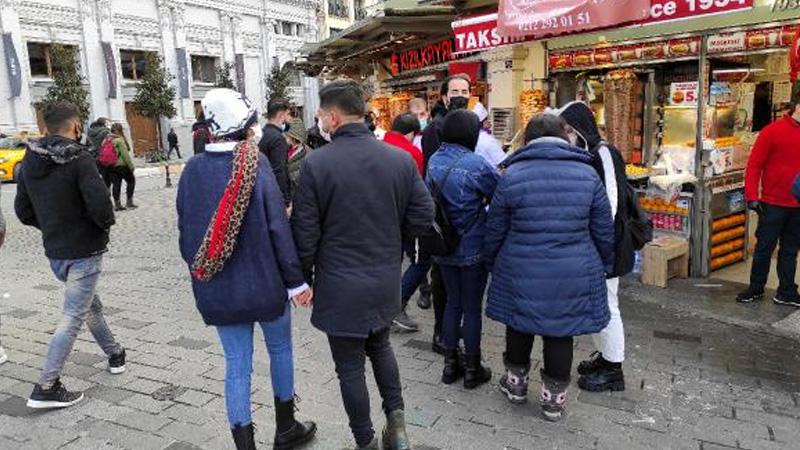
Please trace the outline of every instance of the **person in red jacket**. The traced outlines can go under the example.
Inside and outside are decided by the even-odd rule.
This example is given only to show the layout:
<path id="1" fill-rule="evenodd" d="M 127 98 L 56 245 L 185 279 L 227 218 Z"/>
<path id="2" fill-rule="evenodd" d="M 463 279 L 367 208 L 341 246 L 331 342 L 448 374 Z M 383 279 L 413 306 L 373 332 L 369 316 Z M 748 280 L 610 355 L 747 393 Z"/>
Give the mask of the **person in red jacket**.
<path id="1" fill-rule="evenodd" d="M 421 129 L 420 123 L 416 116 L 410 113 L 405 113 L 396 117 L 392 125 L 392 131 L 386 133 L 383 140 L 388 144 L 398 148 L 406 152 L 413 158 L 416 163 L 421 175 L 423 174 L 424 159 L 421 149 L 413 144 L 414 139 Z"/>
<path id="2" fill-rule="evenodd" d="M 745 174 L 745 196 L 749 209 L 757 211 L 759 218 L 756 234 L 757 241 L 753 258 L 750 286 L 736 297 L 738 302 L 747 303 L 762 299 L 769 273 L 772 254 L 780 241 L 777 266 L 779 286 L 773 301 L 778 304 L 800 307 L 800 297 L 795 279 L 798 251 L 800 247 L 800 202 L 792 195 L 792 185 L 800 169 L 800 96 L 792 102 L 790 112 L 761 131 L 752 150 Z"/>

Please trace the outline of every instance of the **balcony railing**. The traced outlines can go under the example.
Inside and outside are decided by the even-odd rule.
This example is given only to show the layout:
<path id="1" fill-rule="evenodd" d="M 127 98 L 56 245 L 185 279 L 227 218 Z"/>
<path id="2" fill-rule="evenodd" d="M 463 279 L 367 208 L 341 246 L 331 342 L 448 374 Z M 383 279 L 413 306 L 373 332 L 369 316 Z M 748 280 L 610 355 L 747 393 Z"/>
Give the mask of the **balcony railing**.
<path id="1" fill-rule="evenodd" d="M 328 7 L 328 13 L 330 16 L 346 18 L 349 17 L 349 8 L 347 4 L 342 0 L 330 0 Z"/>

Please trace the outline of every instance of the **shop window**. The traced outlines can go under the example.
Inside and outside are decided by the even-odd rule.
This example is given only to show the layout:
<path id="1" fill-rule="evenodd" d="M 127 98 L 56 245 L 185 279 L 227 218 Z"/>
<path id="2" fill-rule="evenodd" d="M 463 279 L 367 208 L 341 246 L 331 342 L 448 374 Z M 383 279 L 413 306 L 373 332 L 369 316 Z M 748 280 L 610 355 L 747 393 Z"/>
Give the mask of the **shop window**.
<path id="1" fill-rule="evenodd" d="M 192 73 L 192 77 L 193 81 L 201 83 L 214 83 L 216 80 L 216 64 L 217 58 L 207 56 L 191 55 Z"/>
<path id="2" fill-rule="evenodd" d="M 43 43 L 28 42 L 27 46 L 29 62 L 32 77 L 39 77 L 52 78 L 54 71 L 58 69 L 53 57 L 53 44 Z M 64 45 L 65 48 L 74 52 L 77 58 L 77 48 L 74 46 Z"/>
<path id="3" fill-rule="evenodd" d="M 120 50 L 120 65 L 122 70 L 123 78 L 129 80 L 141 80 L 146 73 L 147 68 L 146 57 L 149 52 L 132 50 Z"/>
<path id="4" fill-rule="evenodd" d="M 282 34 L 284 35 L 291 36 L 292 34 L 292 24 L 288 22 L 282 22 Z"/>
<path id="5" fill-rule="evenodd" d="M 303 36 L 305 33 L 305 27 L 301 24 L 297 24 L 297 36 Z"/>
<path id="6" fill-rule="evenodd" d="M 281 23 L 280 21 L 276 21 L 274 24 L 274 33 L 277 34 L 281 34 Z"/>
<path id="7" fill-rule="evenodd" d="M 345 18 L 349 17 L 349 9 L 347 3 L 343 0 L 329 0 L 328 11 L 329 15 L 336 17 L 341 17 Z"/>

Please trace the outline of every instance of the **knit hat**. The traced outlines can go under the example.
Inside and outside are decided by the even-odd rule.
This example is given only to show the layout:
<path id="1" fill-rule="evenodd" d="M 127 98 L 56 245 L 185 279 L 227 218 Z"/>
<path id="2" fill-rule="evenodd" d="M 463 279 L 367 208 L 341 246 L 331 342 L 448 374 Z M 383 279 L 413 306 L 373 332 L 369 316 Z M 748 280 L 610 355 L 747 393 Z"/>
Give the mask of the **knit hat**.
<path id="1" fill-rule="evenodd" d="M 286 133 L 288 136 L 306 145 L 308 138 L 308 133 L 302 120 L 297 117 L 290 122 L 289 129 Z"/>
<path id="2" fill-rule="evenodd" d="M 211 90 L 206 94 L 201 103 L 206 121 L 213 136 L 219 140 L 244 140 L 245 131 L 257 123 L 257 111 L 255 107 L 246 96 L 231 89 L 218 88 Z"/>

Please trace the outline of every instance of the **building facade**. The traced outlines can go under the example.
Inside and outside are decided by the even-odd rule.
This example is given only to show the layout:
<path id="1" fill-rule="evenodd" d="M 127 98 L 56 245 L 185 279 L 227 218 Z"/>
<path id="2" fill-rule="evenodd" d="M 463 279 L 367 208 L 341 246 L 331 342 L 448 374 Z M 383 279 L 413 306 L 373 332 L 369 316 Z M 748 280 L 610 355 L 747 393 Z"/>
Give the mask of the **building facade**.
<path id="1" fill-rule="evenodd" d="M 319 40 L 322 17 L 320 0 L 135 0 L 0 0 L 0 30 L 5 57 L 0 63 L 0 131 L 9 134 L 21 131 L 37 131 L 41 122 L 39 103 L 52 83 L 53 62 L 50 55 L 53 44 L 74 46 L 78 52 L 81 70 L 90 99 L 91 118 L 104 117 L 123 123 L 130 134 L 135 151 L 140 155 L 156 147 L 155 122 L 137 114 L 132 104 L 137 81 L 147 69 L 144 62 L 147 51 L 162 55 L 166 69 L 174 76 L 176 117 L 162 123 L 162 130 L 175 129 L 185 149 L 189 149 L 191 126 L 195 121 L 200 100 L 216 81 L 215 68 L 230 63 L 233 83 L 265 111 L 267 99 L 265 79 L 274 66 L 282 66 L 294 60 L 304 43 Z M 295 74 L 289 94 L 307 122 L 313 121 L 318 87 L 318 80 Z"/>

